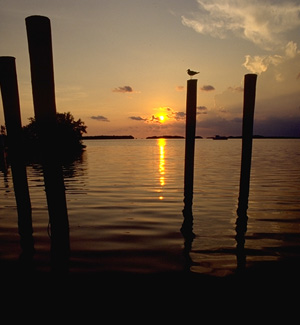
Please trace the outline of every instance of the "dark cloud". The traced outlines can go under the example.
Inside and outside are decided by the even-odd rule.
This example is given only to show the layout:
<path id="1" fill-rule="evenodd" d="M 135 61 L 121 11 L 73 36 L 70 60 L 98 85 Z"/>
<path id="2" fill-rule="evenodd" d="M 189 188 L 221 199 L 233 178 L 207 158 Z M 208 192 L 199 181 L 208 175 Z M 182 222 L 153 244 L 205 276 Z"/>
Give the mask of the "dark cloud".
<path id="1" fill-rule="evenodd" d="M 177 120 L 181 120 L 185 118 L 186 114 L 185 112 L 174 112 L 174 119 Z"/>
<path id="2" fill-rule="evenodd" d="M 210 85 L 203 85 L 200 89 L 203 91 L 211 91 L 215 90 L 214 86 Z"/>
<path id="3" fill-rule="evenodd" d="M 124 86 L 122 87 L 118 87 L 113 89 L 113 92 L 126 93 L 132 93 L 133 91 L 132 87 L 128 86 Z"/>
<path id="4" fill-rule="evenodd" d="M 97 116 L 91 116 L 90 118 L 98 121 L 105 122 L 111 122 L 108 120 L 109 119 L 103 116 L 99 115 Z"/>
<path id="5" fill-rule="evenodd" d="M 151 122 L 160 122 L 160 120 L 158 116 L 152 115 L 150 119 Z"/>
<path id="6" fill-rule="evenodd" d="M 205 106 L 201 106 L 197 107 L 197 114 L 207 114 L 207 107 Z"/>
<path id="7" fill-rule="evenodd" d="M 284 117 L 270 117 L 266 119 L 256 120 L 254 122 L 254 133 L 257 134 L 267 136 L 277 136 L 296 137 L 300 137 L 300 116 L 288 116 Z"/>
<path id="8" fill-rule="evenodd" d="M 241 135 L 242 129 L 242 125 L 240 120 L 234 119 L 229 120 L 218 116 L 216 117 L 215 117 L 203 120 L 197 121 L 197 128 L 201 130 L 201 132 L 205 132 L 205 134 L 210 135 L 220 134 L 225 135 L 235 135 L 233 136 Z"/>
<path id="9" fill-rule="evenodd" d="M 271 117 L 264 119 L 255 118 L 254 123 L 254 134 L 258 135 L 267 136 L 275 136 L 296 137 L 300 137 L 300 116 L 292 116 L 288 117 Z M 219 116 L 203 120 L 197 121 L 197 127 L 198 131 L 209 135 L 220 134 L 225 135 L 242 136 L 242 117 L 237 117 L 230 119 L 226 119 Z"/>
<path id="10" fill-rule="evenodd" d="M 143 118 L 139 116 L 132 116 L 128 118 L 136 121 L 145 121 L 148 119 L 144 118 Z"/>

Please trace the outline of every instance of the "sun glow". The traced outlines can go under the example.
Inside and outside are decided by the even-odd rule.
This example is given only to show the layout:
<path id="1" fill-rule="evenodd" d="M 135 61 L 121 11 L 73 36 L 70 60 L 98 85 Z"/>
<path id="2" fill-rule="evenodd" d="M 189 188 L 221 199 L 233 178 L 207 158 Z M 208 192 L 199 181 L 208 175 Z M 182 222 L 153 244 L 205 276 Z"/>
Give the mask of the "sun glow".
<path id="1" fill-rule="evenodd" d="M 160 122 L 164 122 L 166 118 L 164 117 L 166 116 L 160 115 L 159 118 Z"/>

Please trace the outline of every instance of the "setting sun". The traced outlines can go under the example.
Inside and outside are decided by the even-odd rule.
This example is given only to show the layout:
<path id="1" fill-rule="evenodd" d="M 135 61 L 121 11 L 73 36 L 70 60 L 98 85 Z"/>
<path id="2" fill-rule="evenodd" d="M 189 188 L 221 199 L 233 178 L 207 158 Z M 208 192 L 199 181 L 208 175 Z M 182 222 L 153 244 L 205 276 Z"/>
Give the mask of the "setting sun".
<path id="1" fill-rule="evenodd" d="M 165 121 L 165 116 L 161 115 L 160 114 L 159 119 L 162 123 L 163 122 Z"/>

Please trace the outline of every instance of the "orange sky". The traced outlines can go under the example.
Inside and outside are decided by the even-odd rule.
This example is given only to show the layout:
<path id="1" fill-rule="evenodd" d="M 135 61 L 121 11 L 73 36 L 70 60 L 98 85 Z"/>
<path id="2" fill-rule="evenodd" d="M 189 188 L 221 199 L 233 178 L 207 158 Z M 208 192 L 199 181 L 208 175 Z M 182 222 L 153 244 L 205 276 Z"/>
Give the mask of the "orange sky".
<path id="1" fill-rule="evenodd" d="M 88 135 L 132 135 L 139 138 L 155 135 L 184 135 L 187 68 L 200 71 L 198 76 L 197 125 L 197 135 L 210 136 L 217 134 L 240 135 L 243 99 L 243 78 L 246 73 L 258 73 L 254 131 L 256 134 L 273 135 L 300 136 L 300 52 L 298 48 L 300 41 L 300 1 L 273 1 L 189 0 L 183 1 L 177 0 L 153 1 L 143 0 L 85 1 L 73 0 L 33 1 L 1 0 L 0 25 L 0 56 L 16 56 L 21 109 L 23 126 L 28 123 L 28 118 L 34 116 L 32 100 L 31 85 L 25 18 L 31 15 L 44 15 L 51 19 L 52 32 L 57 112 L 72 112 L 76 119 L 81 118 L 87 126 Z M 0 124 L 4 124 L 3 114 L 1 109 Z"/>

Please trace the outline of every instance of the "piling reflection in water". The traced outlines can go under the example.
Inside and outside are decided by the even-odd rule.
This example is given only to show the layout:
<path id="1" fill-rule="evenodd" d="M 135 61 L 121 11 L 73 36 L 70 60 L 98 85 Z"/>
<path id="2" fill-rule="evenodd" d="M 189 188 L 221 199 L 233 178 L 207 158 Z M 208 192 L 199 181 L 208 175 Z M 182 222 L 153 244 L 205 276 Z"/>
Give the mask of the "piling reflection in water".
<path id="1" fill-rule="evenodd" d="M 245 235 L 247 231 L 247 225 L 248 217 L 246 213 L 239 213 L 237 218 L 236 221 L 236 235 L 235 237 L 237 245 L 236 246 L 237 269 L 237 273 L 242 273 L 246 266 L 246 262 L 245 243 Z"/>

